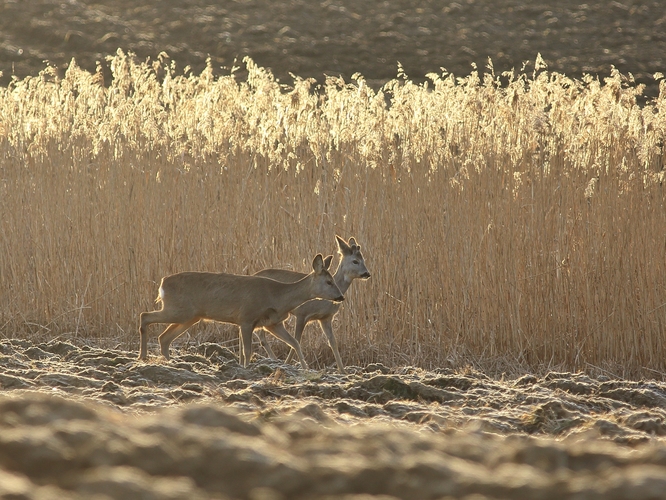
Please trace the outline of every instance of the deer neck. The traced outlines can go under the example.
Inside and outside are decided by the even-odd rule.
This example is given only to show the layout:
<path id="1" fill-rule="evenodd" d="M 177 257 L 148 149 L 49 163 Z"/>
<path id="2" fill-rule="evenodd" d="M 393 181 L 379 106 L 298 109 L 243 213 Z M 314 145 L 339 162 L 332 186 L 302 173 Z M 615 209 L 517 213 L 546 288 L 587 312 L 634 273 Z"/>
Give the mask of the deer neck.
<path id="1" fill-rule="evenodd" d="M 293 310 L 301 304 L 313 298 L 311 291 L 311 284 L 314 276 L 310 274 L 300 280 L 290 284 L 285 284 L 279 298 L 280 300 L 280 304 L 281 312 Z"/>
<path id="2" fill-rule="evenodd" d="M 350 286 L 352 281 L 347 279 L 344 272 L 342 265 L 339 265 L 333 277 L 335 282 L 339 289 L 342 295 L 344 295 Z"/>

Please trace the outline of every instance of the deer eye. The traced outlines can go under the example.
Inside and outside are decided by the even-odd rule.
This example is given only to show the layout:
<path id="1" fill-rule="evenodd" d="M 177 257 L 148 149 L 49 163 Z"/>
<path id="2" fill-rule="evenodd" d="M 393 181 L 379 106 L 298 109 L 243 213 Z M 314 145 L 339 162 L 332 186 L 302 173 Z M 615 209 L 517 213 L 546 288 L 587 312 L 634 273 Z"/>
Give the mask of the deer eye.
<path id="1" fill-rule="evenodd" d="M 358 265 L 359 263 L 359 261 L 357 260 L 353 260 L 353 264 Z"/>

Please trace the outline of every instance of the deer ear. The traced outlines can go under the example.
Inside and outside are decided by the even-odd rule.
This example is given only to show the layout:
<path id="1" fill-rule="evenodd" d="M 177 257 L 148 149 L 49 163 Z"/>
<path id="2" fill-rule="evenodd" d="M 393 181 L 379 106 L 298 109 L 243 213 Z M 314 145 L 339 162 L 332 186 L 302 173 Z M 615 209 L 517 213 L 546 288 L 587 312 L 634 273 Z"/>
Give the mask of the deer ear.
<path id="1" fill-rule="evenodd" d="M 312 264 L 313 268 L 313 269 L 317 274 L 321 273 L 324 268 L 324 264 L 322 255 L 321 254 L 317 254 L 314 259 Z"/>
<path id="2" fill-rule="evenodd" d="M 350 246 L 342 238 L 337 235 L 336 234 L 336 238 L 340 252 L 344 255 L 348 255 L 351 254 L 352 250 Z"/>
<path id="3" fill-rule="evenodd" d="M 324 264 L 325 269 L 329 270 L 333 257 L 334 256 L 330 255 L 326 257 L 323 262 Z"/>

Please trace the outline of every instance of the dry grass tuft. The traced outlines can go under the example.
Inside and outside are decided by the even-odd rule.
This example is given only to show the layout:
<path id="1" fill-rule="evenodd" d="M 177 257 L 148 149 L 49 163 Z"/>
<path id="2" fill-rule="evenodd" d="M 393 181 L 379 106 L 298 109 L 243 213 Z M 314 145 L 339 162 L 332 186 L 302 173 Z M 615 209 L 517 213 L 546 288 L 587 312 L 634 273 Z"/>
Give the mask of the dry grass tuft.
<path id="1" fill-rule="evenodd" d="M 249 79 L 239 83 L 233 75 L 213 79 L 212 71 L 182 76 L 160 62 L 140 63 L 120 52 L 110 59 L 115 79 L 104 88 L 99 76 L 71 66 L 63 80 L 47 68 L 38 77 L 17 81 L 0 92 L 0 332 L 4 337 L 76 337 L 137 347 L 138 312 L 151 308 L 161 276 L 183 270 L 212 270 L 250 274 L 270 265 L 306 270 L 315 252 L 334 252 L 334 234 L 357 237 L 374 278 L 352 286 L 337 328 L 343 358 L 352 365 L 379 362 L 430 367 L 471 364 L 505 370 L 618 370 L 621 377 L 666 371 L 666 301 L 664 171 L 666 84 L 658 100 L 640 108 L 635 101 L 642 89 L 617 72 L 602 83 L 590 77 L 580 81 L 543 70 L 527 75 L 480 76 L 431 75 L 431 85 L 420 87 L 401 77 L 375 93 L 360 76 L 351 83 L 331 78 L 322 89 L 303 79 L 286 89 L 248 59 Z M 321 364 L 333 361 L 321 335 L 307 335 L 303 351 Z M 192 330 L 197 336 L 235 343 L 235 331 L 224 326 L 203 325 Z"/>

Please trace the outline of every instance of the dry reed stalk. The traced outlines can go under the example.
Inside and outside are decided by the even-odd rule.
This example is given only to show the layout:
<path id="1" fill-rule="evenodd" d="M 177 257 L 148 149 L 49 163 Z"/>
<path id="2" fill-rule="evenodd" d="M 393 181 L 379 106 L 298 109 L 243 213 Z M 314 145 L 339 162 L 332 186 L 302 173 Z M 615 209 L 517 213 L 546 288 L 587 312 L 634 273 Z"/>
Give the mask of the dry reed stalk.
<path id="1" fill-rule="evenodd" d="M 115 77 L 105 89 L 97 76 L 71 66 L 63 80 L 49 70 L 0 90 L 0 297 L 0 333 L 5 336 L 88 338 L 137 348 L 137 312 L 149 309 L 159 277 L 182 270 L 211 270 L 250 274 L 270 265 L 306 269 L 310 254 L 334 251 L 334 233 L 356 237 L 363 249 L 373 280 L 351 290 L 336 327 L 342 356 L 352 365 L 377 361 L 433 367 L 472 363 L 481 368 L 578 370 L 622 366 L 622 376 L 641 375 L 643 369 L 665 372 L 666 269 L 664 263 L 666 216 L 663 187 L 665 85 L 658 100 L 641 108 L 635 104 L 641 89 L 616 72 L 603 83 L 590 78 L 580 81 L 542 71 L 529 75 L 504 75 L 504 86 L 494 77 L 432 75 L 432 85 L 418 87 L 402 77 L 375 93 L 359 75 L 352 84 L 333 79 L 315 90 L 309 80 L 296 80 L 292 89 L 282 88 L 267 71 L 248 61 L 249 79 L 238 83 L 233 76 L 214 78 L 209 68 L 200 75 L 179 76 L 173 67 L 140 63 L 120 52 L 109 59 Z M 304 351 L 309 358 L 331 364 L 332 358 L 319 335 L 305 335 Z M 196 338 L 235 339 L 226 326 L 203 325 Z"/>

